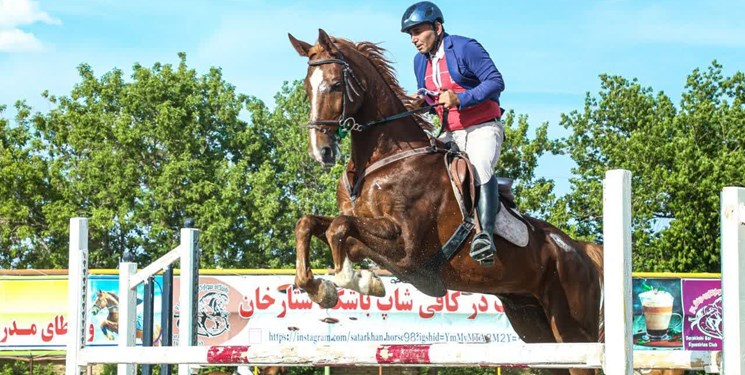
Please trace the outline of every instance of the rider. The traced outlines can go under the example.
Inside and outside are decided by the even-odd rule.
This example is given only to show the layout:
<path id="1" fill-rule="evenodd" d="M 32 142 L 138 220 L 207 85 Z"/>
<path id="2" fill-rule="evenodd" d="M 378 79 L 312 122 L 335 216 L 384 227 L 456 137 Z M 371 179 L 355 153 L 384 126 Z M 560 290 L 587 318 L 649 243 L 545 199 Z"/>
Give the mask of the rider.
<path id="1" fill-rule="evenodd" d="M 503 125 L 500 120 L 502 112 L 499 102 L 500 93 L 505 89 L 501 74 L 484 48 L 474 39 L 446 34 L 443 27 L 444 18 L 439 8 L 428 0 L 412 4 L 404 13 L 401 23 L 401 31 L 409 34 L 418 51 L 414 59 L 414 67 L 420 95 L 434 94 L 434 101 L 444 105 L 436 107 L 445 131 L 442 140 L 446 142 L 455 142 L 459 148 L 467 153 L 474 168 L 480 191 L 478 206 L 479 219 L 482 230 L 472 240 L 470 253 L 472 258 L 484 265 L 493 264 L 496 251 L 493 240 L 496 217 L 500 208 L 497 179 L 492 172 L 499 158 L 504 137 Z M 445 108 L 448 112 L 446 121 L 442 121 Z"/>

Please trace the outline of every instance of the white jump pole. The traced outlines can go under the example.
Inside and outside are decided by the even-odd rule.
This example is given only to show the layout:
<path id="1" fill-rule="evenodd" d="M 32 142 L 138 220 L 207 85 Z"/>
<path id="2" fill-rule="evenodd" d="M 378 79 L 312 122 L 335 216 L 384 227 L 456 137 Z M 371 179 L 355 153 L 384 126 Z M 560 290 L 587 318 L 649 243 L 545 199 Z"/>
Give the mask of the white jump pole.
<path id="1" fill-rule="evenodd" d="M 723 362 L 722 373 L 726 375 L 736 375 L 745 374 L 745 323 L 741 318 L 745 308 L 745 279 L 741 276 L 745 269 L 745 188 L 733 187 L 725 187 L 721 194 L 721 252 L 720 256 L 722 280 L 723 334 Z"/>
<path id="2" fill-rule="evenodd" d="M 85 315 L 87 311 L 88 250 L 88 223 L 87 218 L 71 218 L 70 223 L 68 276 L 68 319 L 71 328 L 68 332 L 66 351 L 66 375 L 81 375 L 85 370 L 85 366 L 80 366 L 80 351 L 85 343 Z"/>
<path id="3" fill-rule="evenodd" d="M 136 288 L 130 288 L 130 280 L 137 270 L 137 263 L 126 260 L 119 263 L 119 306 L 118 345 L 120 349 L 136 346 Z M 125 363 L 121 363 L 117 365 L 118 371 L 118 375 L 135 375 L 136 369 L 134 365 Z"/>
<path id="4" fill-rule="evenodd" d="M 199 253 L 198 242 L 199 230 L 191 228 L 183 228 L 180 232 L 180 243 L 179 247 L 181 253 L 179 285 L 180 291 L 179 300 L 179 333 L 178 346 L 183 349 L 197 345 L 197 330 L 195 317 L 197 310 L 197 298 L 199 266 Z M 188 365 L 179 365 L 178 372 L 179 375 L 190 375 L 190 369 Z"/>
<path id="5" fill-rule="evenodd" d="M 133 375 L 136 369 L 134 365 L 141 362 L 127 360 L 123 353 L 139 349 L 147 351 L 151 348 L 135 348 L 136 322 L 136 292 L 137 286 L 162 269 L 177 260 L 181 262 L 180 289 L 179 348 L 183 350 L 196 345 L 196 322 L 197 296 L 199 263 L 198 230 L 191 228 L 180 229 L 180 245 L 137 273 L 137 264 L 133 262 L 120 262 L 119 292 L 120 296 L 119 313 L 119 344 L 117 349 L 85 347 L 85 337 L 88 296 L 88 218 L 73 218 L 70 223 L 68 279 L 68 318 L 70 328 L 66 348 L 66 375 L 82 375 L 89 363 L 103 363 L 90 360 L 89 351 L 101 350 L 121 359 L 117 362 L 119 375 Z M 179 375 L 190 374 L 189 360 L 180 362 Z M 151 363 L 167 363 L 155 358 Z"/>
<path id="6" fill-rule="evenodd" d="M 633 375 L 632 307 L 631 254 L 631 172 L 626 170 L 612 170 L 606 172 L 603 189 L 603 231 L 604 261 L 604 300 L 605 354 L 604 372 L 608 375 Z"/>

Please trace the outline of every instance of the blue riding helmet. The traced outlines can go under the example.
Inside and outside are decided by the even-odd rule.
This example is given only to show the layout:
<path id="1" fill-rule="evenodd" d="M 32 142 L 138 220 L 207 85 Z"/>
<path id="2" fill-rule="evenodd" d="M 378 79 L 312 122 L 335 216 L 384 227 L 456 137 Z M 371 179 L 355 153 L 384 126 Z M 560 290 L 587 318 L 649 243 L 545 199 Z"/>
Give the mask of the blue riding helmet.
<path id="1" fill-rule="evenodd" d="M 410 28 L 423 23 L 429 23 L 434 24 L 435 21 L 439 21 L 440 23 L 444 23 L 444 17 L 441 11 L 434 3 L 427 1 L 423 1 L 411 5 L 405 12 L 402 18 L 401 25 L 401 32 L 407 33 Z"/>

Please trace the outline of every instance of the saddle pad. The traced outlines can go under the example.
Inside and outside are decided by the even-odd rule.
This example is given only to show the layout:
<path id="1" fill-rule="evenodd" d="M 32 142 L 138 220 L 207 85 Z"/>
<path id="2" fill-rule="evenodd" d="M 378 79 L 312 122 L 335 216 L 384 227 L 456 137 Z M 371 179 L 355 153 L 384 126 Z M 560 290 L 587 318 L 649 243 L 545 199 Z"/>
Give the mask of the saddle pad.
<path id="1" fill-rule="evenodd" d="M 524 247 L 528 245 L 529 239 L 528 227 L 523 221 L 515 217 L 501 202 L 501 208 L 496 218 L 495 233 L 506 240 L 519 247 Z"/>

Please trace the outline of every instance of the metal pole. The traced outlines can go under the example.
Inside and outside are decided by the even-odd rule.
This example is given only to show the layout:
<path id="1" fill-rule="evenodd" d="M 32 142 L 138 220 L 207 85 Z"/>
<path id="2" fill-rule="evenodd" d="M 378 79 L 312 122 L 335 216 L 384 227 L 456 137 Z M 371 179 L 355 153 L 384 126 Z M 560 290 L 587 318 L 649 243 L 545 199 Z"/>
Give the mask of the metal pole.
<path id="1" fill-rule="evenodd" d="M 164 270 L 162 279 L 163 283 L 163 287 L 161 299 L 161 346 L 172 346 L 172 330 L 173 308 L 173 265 L 168 265 Z M 160 374 L 163 375 L 172 375 L 173 366 L 169 364 L 162 364 Z"/>
<path id="2" fill-rule="evenodd" d="M 144 286 L 143 315 L 143 325 L 142 346 L 147 347 L 153 346 L 154 311 L 154 279 L 151 275 L 147 280 Z M 142 366 L 142 375 L 152 375 L 152 364 L 146 364 Z"/>
<path id="3" fill-rule="evenodd" d="M 66 348 L 66 375 L 81 375 L 84 367 L 78 365 L 80 351 L 83 347 L 85 342 L 85 315 L 87 311 L 87 303 L 88 255 L 88 218 L 72 218 L 70 222 L 69 249 L 68 280 L 68 312 L 69 330 Z"/>

